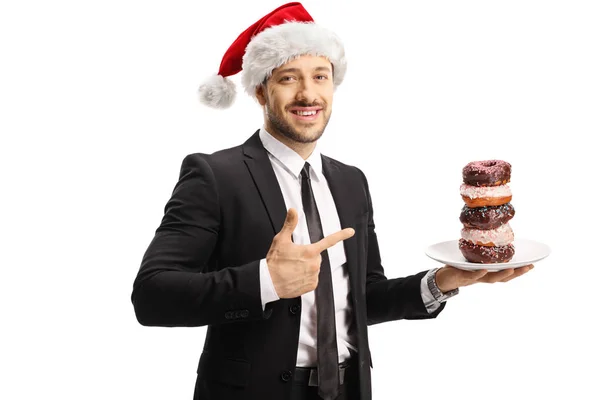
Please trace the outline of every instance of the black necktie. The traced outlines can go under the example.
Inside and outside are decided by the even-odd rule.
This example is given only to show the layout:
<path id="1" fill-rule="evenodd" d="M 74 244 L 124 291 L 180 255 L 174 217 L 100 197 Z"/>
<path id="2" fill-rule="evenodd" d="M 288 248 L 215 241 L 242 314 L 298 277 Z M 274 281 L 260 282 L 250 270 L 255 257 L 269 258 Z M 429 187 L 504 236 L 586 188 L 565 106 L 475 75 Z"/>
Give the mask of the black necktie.
<path id="1" fill-rule="evenodd" d="M 334 301 L 332 284 L 331 269 L 327 249 L 321 253 L 322 260 L 319 275 L 318 285 L 315 291 L 317 310 L 317 343 L 318 393 L 322 398 L 327 400 L 337 398 L 339 386 L 338 358 L 336 332 Z M 309 175 L 310 163 L 305 163 L 302 173 L 302 187 L 301 185 L 303 207 L 307 222 L 311 243 L 315 243 L 324 237 L 319 214 L 313 193 Z"/>

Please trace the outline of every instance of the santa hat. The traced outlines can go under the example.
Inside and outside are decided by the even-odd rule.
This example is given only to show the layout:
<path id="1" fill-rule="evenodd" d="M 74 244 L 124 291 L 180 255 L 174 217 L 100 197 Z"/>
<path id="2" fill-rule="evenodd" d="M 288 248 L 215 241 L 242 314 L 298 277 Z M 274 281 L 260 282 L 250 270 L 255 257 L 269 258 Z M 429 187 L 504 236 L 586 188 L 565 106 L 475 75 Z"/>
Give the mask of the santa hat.
<path id="1" fill-rule="evenodd" d="M 224 55 L 217 75 L 212 76 L 198 88 L 199 98 L 202 103 L 215 108 L 227 108 L 233 104 L 236 93 L 235 84 L 226 77 L 242 72 L 241 79 L 244 90 L 254 98 L 256 87 L 269 77 L 274 69 L 302 55 L 324 56 L 333 64 L 333 83 L 335 88 L 343 81 L 346 70 L 346 61 L 344 48 L 339 38 L 332 32 L 314 23 L 313 19 L 300 2 L 292 2 L 279 7 L 256 22 L 239 35 Z"/>

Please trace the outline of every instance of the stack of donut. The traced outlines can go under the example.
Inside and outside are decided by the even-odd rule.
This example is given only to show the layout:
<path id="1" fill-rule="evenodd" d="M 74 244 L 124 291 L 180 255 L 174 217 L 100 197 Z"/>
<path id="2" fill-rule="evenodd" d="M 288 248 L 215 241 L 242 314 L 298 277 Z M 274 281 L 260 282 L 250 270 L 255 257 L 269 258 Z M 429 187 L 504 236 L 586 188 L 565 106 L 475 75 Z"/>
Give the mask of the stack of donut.
<path id="1" fill-rule="evenodd" d="M 513 218 L 515 211 L 510 202 L 513 198 L 509 184 L 511 176 L 511 164 L 501 160 L 471 161 L 463 169 L 463 183 L 460 188 L 460 193 L 465 203 L 460 215 L 460 220 L 463 225 L 459 242 L 459 248 L 463 255 L 469 262 L 487 264 L 509 262 L 514 255 L 514 234 L 508 222 Z"/>

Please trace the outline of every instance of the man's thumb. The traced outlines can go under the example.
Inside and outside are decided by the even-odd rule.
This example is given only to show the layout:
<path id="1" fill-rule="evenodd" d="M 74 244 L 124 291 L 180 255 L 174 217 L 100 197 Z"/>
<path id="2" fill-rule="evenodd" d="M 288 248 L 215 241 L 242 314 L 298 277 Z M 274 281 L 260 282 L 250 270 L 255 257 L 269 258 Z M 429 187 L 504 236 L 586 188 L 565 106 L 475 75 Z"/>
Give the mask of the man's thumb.
<path id="1" fill-rule="evenodd" d="M 290 208 L 287 213 L 283 226 L 280 232 L 287 238 L 291 240 L 291 236 L 297 225 L 298 221 L 298 216 L 297 212 L 294 208 Z"/>

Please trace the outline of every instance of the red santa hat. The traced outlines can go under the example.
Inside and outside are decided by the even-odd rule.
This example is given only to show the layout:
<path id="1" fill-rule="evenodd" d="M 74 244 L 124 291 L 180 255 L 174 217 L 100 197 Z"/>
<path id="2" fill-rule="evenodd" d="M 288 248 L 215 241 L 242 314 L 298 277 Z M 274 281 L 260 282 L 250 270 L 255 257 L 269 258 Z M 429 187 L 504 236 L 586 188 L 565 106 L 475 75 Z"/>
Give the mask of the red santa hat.
<path id="1" fill-rule="evenodd" d="M 240 34 L 224 55 L 217 75 L 212 76 L 198 88 L 200 102 L 215 108 L 226 108 L 232 105 L 235 99 L 236 91 L 235 84 L 226 77 L 242 72 L 241 79 L 244 89 L 250 96 L 255 97 L 255 88 L 271 75 L 272 71 L 282 65 L 302 55 L 324 56 L 333 64 L 333 83 L 335 88 L 343 81 L 346 70 L 346 61 L 344 48 L 340 39 L 332 32 L 316 24 L 311 16 L 299 2 L 293 2 L 281 6 L 263 17 Z"/>

